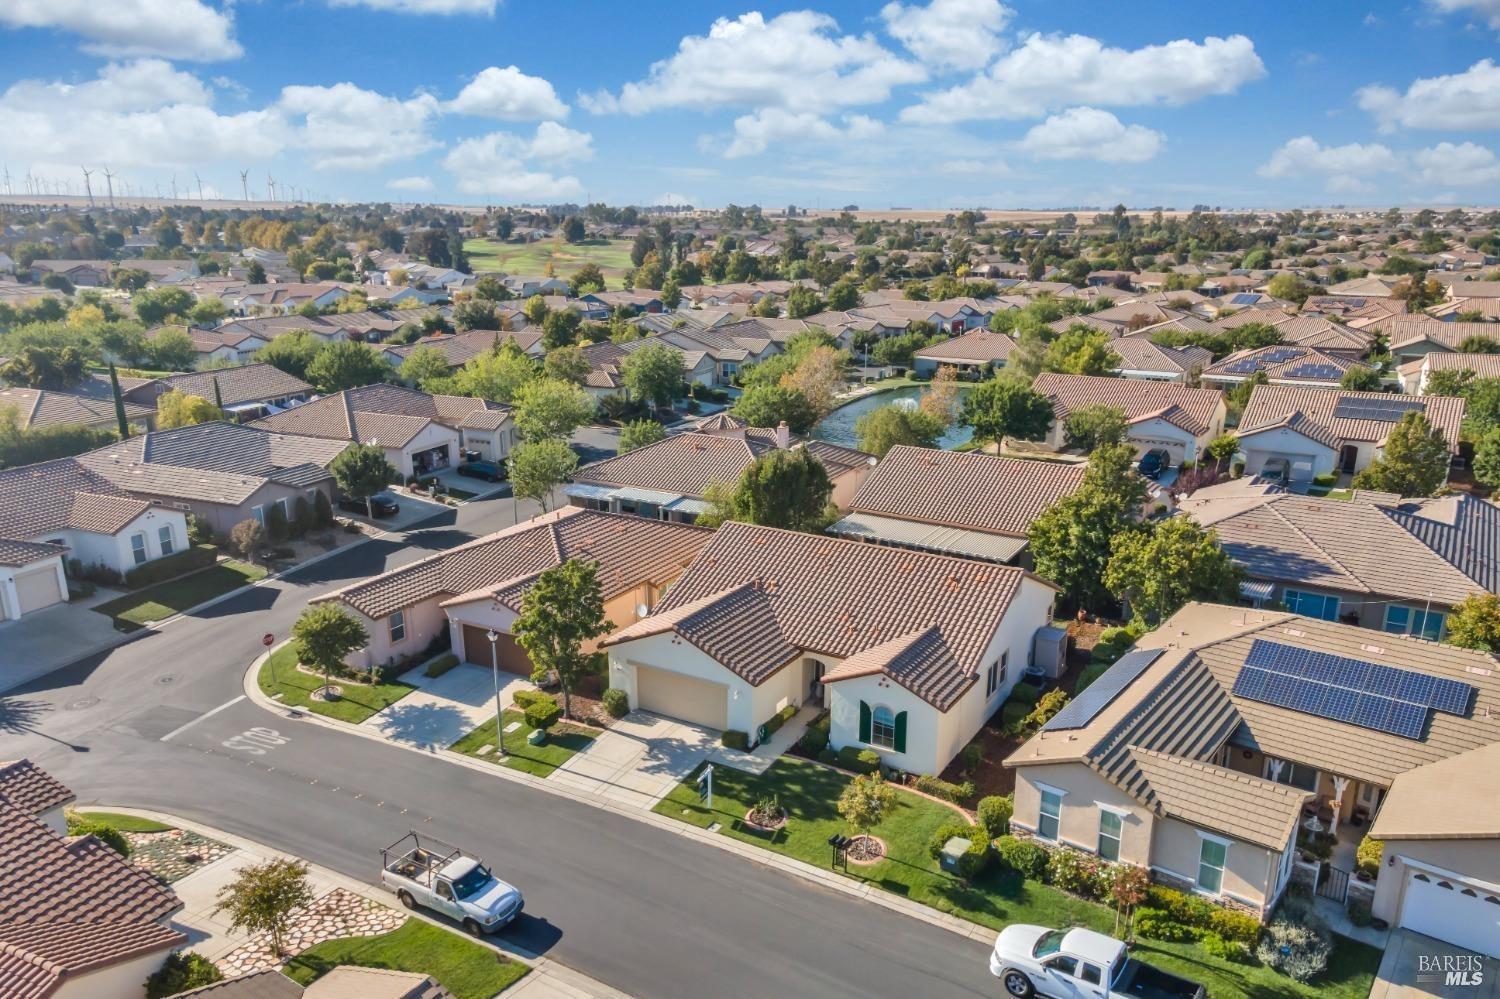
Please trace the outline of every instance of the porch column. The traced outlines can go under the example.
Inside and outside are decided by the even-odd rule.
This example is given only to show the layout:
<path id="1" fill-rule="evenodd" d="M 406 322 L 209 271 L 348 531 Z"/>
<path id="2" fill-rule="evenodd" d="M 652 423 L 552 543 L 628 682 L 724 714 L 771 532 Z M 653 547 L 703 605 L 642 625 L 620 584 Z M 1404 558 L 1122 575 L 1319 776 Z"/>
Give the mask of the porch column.
<path id="1" fill-rule="evenodd" d="M 1341 811 L 1343 795 L 1349 783 L 1350 778 L 1339 776 L 1332 776 L 1334 788 L 1333 814 L 1330 832 L 1335 835 L 1337 834 Z"/>
<path id="2" fill-rule="evenodd" d="M 1285 762 L 1275 758 L 1267 757 L 1266 760 L 1269 779 L 1273 782 L 1279 782 L 1279 777 Z"/>

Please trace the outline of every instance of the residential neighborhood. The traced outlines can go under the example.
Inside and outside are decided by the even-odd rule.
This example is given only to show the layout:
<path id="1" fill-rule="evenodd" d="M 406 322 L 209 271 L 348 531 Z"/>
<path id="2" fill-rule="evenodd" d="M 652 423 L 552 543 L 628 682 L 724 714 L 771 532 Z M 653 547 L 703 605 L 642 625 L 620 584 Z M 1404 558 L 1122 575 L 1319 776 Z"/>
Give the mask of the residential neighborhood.
<path id="1" fill-rule="evenodd" d="M 135 0 L 0 6 L 0 624 L 0 999 L 546 999 L 747 996 L 1111 999 L 1495 999 L 1500 996 L 1500 164 L 1496 5 L 1472 0 L 1277 11 L 1163 5 L 1036 5 L 987 0 L 826 1 L 811 8 L 564 6 L 490 0 Z"/>

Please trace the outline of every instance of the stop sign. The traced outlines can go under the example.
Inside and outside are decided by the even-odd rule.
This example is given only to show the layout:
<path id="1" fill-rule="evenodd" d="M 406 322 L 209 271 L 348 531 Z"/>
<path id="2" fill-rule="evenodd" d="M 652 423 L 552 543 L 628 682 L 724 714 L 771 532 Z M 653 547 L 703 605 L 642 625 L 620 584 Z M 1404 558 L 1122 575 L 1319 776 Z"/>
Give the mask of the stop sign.
<path id="1" fill-rule="evenodd" d="M 274 636 L 270 633 L 266 633 L 263 637 L 262 641 L 264 646 L 269 647 L 274 644 Z"/>

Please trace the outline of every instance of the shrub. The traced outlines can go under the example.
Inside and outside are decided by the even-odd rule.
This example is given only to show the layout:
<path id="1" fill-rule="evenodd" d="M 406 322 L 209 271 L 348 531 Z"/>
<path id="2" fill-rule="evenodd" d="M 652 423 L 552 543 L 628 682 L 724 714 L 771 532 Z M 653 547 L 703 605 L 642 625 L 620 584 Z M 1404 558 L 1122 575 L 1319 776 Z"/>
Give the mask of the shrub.
<path id="1" fill-rule="evenodd" d="M 817 759 L 824 764 L 837 766 L 840 762 L 839 754 L 829 746 L 825 745 L 817 754 Z"/>
<path id="2" fill-rule="evenodd" d="M 995 848 L 1003 865 L 1027 878 L 1039 881 L 1044 879 L 1048 868 L 1048 853 L 1046 849 L 1034 843 L 1007 835 L 999 838 L 995 843 Z"/>
<path id="3" fill-rule="evenodd" d="M 1060 689 L 1053 689 L 1042 695 L 1031 712 L 1026 717 L 1023 721 L 1023 726 L 1030 728 L 1039 728 L 1054 717 L 1067 703 L 1069 699 L 1068 694 Z"/>
<path id="4" fill-rule="evenodd" d="M 950 839 L 957 837 L 969 840 L 970 846 L 958 859 L 956 873 L 965 880 L 971 880 L 983 872 L 990 862 L 990 844 L 980 826 L 954 822 L 936 830 L 929 841 L 928 851 L 933 860 L 940 860 L 942 849 Z"/>
<path id="5" fill-rule="evenodd" d="M 964 747 L 960 754 L 963 772 L 970 773 L 976 770 L 983 763 L 983 747 L 977 743 L 970 743 Z"/>
<path id="6" fill-rule="evenodd" d="M 853 746 L 846 746 L 839 750 L 837 756 L 837 765 L 846 770 L 859 774 L 869 774 L 877 771 L 880 766 L 879 754 L 870 749 L 860 750 Z"/>
<path id="7" fill-rule="evenodd" d="M 1211 956 L 1234 963 L 1243 964 L 1249 962 L 1251 955 L 1251 946 L 1239 940 L 1227 939 L 1214 932 L 1207 932 L 1202 936 L 1200 943 L 1204 951 Z"/>
<path id="8" fill-rule="evenodd" d="M 1356 867 L 1359 872 L 1373 879 L 1378 876 L 1383 850 L 1383 842 L 1366 835 L 1361 841 L 1357 848 L 1356 857 Z"/>
<path id="9" fill-rule="evenodd" d="M 215 543 L 215 537 L 212 527 L 194 515 L 188 514 L 186 518 L 189 545 L 211 545 Z"/>
<path id="10" fill-rule="evenodd" d="M 327 494 L 320 489 L 315 492 L 313 502 L 315 522 L 318 527 L 327 527 L 332 525 L 334 518 L 331 502 Z"/>
<path id="11" fill-rule="evenodd" d="M 1242 944 L 1248 949 L 1258 941 L 1262 928 L 1260 921 L 1247 912 L 1211 905 L 1207 929 L 1227 941 Z"/>
<path id="12" fill-rule="evenodd" d="M 217 559 L 217 552 L 210 546 L 195 546 L 174 554 L 148 562 L 131 570 L 125 577 L 126 585 L 136 588 L 147 586 L 213 565 Z"/>
<path id="13" fill-rule="evenodd" d="M 629 705 L 628 696 L 625 691 L 619 688 L 608 688 L 603 693 L 601 700 L 606 711 L 612 718 L 620 718 L 629 712 Z"/>
<path id="14" fill-rule="evenodd" d="M 1005 732 L 1014 734 L 1020 732 L 1024 719 L 1031 713 L 1032 705 L 1025 703 L 1013 701 L 1009 701 L 1002 706 L 1001 715 L 1002 728 Z"/>
<path id="15" fill-rule="evenodd" d="M 1177 890 L 1158 885 L 1153 885 L 1148 889 L 1146 906 L 1163 911 L 1170 920 L 1186 925 L 1208 927 L 1215 907 L 1207 901 Z"/>
<path id="16" fill-rule="evenodd" d="M 450 653 L 430 662 L 424 671 L 425 676 L 432 678 L 439 677 L 458 665 L 459 659 L 457 655 Z"/>
<path id="17" fill-rule="evenodd" d="M 288 539 L 290 532 L 290 525 L 286 514 L 282 506 L 278 503 L 273 503 L 265 510 L 265 522 L 268 539 L 274 543 L 279 543 Z"/>
<path id="18" fill-rule="evenodd" d="M 517 690 L 513 697 L 515 705 L 523 709 L 538 701 L 550 701 L 554 699 L 550 695 L 543 691 L 532 689 Z"/>
<path id="19" fill-rule="evenodd" d="M 725 730 L 721 736 L 721 744 L 727 748 L 744 751 L 749 750 L 749 733 L 737 730 Z"/>
<path id="20" fill-rule="evenodd" d="M 767 737 L 779 730 L 787 721 L 796 714 L 797 708 L 791 705 L 787 705 L 770 718 L 764 725 Z"/>
<path id="21" fill-rule="evenodd" d="M 1086 898 L 1097 898 L 1100 888 L 1101 863 L 1097 858 L 1069 849 L 1058 849 L 1051 852 L 1047 866 L 1047 881 L 1056 887 Z"/>
<path id="22" fill-rule="evenodd" d="M 1372 908 L 1369 902 L 1361 899 L 1350 902 L 1348 906 L 1349 919 L 1354 926 L 1363 927 L 1371 925 L 1373 918 Z"/>
<path id="23" fill-rule="evenodd" d="M 1279 916 L 1266 929 L 1256 950 L 1256 957 L 1262 963 L 1300 982 L 1306 983 L 1325 970 L 1332 947 L 1331 937 L 1321 922 L 1314 917 L 1305 917 L 1303 922 L 1293 922 Z"/>
<path id="24" fill-rule="evenodd" d="M 1034 705 L 1041 696 L 1040 688 L 1028 682 L 1023 681 L 1015 684 L 1010 693 L 1008 703 L 1016 703 Z"/>
<path id="25" fill-rule="evenodd" d="M 121 585 L 122 577 L 117 570 L 99 563 L 82 563 L 78 558 L 67 559 L 66 574 L 69 578 L 77 580 L 86 580 L 99 585 L 113 587 Z"/>
<path id="26" fill-rule="evenodd" d="M 316 512 L 305 496 L 297 496 L 293 506 L 292 529 L 293 536 L 302 537 L 318 526 Z"/>
<path id="27" fill-rule="evenodd" d="M 92 835 L 105 845 L 122 857 L 129 857 L 131 852 L 129 844 L 124 835 L 114 826 L 106 822 L 82 818 L 74 814 L 67 814 L 66 819 L 67 831 L 70 836 L 79 836 Z"/>
<path id="28" fill-rule="evenodd" d="M 1141 907 L 1136 910 L 1134 924 L 1137 934 L 1156 940 L 1178 942 L 1198 939 L 1202 935 L 1202 931 L 1172 919 L 1168 913 L 1149 907 Z"/>
<path id="29" fill-rule="evenodd" d="M 540 700 L 535 701 L 526 707 L 523 712 L 526 724 L 535 729 L 546 730 L 551 728 L 561 717 L 562 709 L 553 699 L 549 698 L 544 701 Z"/>
<path id="30" fill-rule="evenodd" d="M 820 758 L 824 750 L 828 745 L 831 721 L 829 716 L 825 714 L 813 722 L 805 731 L 798 744 L 801 750 L 809 756 Z"/>
<path id="31" fill-rule="evenodd" d="M 175 952 L 170 954 L 160 968 L 148 977 L 145 984 L 146 999 L 162 999 L 222 981 L 224 976 L 212 962 L 198 954 L 186 952 Z"/>
<path id="32" fill-rule="evenodd" d="M 1009 795 L 1004 796 L 988 796 L 978 801 L 977 812 L 979 825 L 984 828 L 991 839 L 1006 835 L 1009 830 L 1009 824 L 1013 811 L 1013 798 Z"/>
<path id="33" fill-rule="evenodd" d="M 924 793 L 955 803 L 960 803 L 973 795 L 974 791 L 974 786 L 972 782 L 966 781 L 959 784 L 954 784 L 933 776 L 924 775 L 917 778 L 915 785 L 916 789 Z"/>

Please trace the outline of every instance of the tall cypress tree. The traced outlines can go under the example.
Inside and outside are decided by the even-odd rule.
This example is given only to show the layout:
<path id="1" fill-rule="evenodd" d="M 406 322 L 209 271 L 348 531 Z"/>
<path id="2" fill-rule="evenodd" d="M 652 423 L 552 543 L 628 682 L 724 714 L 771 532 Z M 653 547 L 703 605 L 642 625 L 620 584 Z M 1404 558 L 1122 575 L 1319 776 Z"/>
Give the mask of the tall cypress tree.
<path id="1" fill-rule="evenodd" d="M 222 417 L 224 413 L 224 407 L 220 387 L 216 376 L 213 376 L 212 382 L 214 393 L 214 402 Z"/>
<path id="2" fill-rule="evenodd" d="M 129 426 L 126 416 L 125 407 L 115 365 L 112 361 L 109 368 L 112 393 L 119 436 L 121 440 L 129 439 L 130 434 Z"/>

